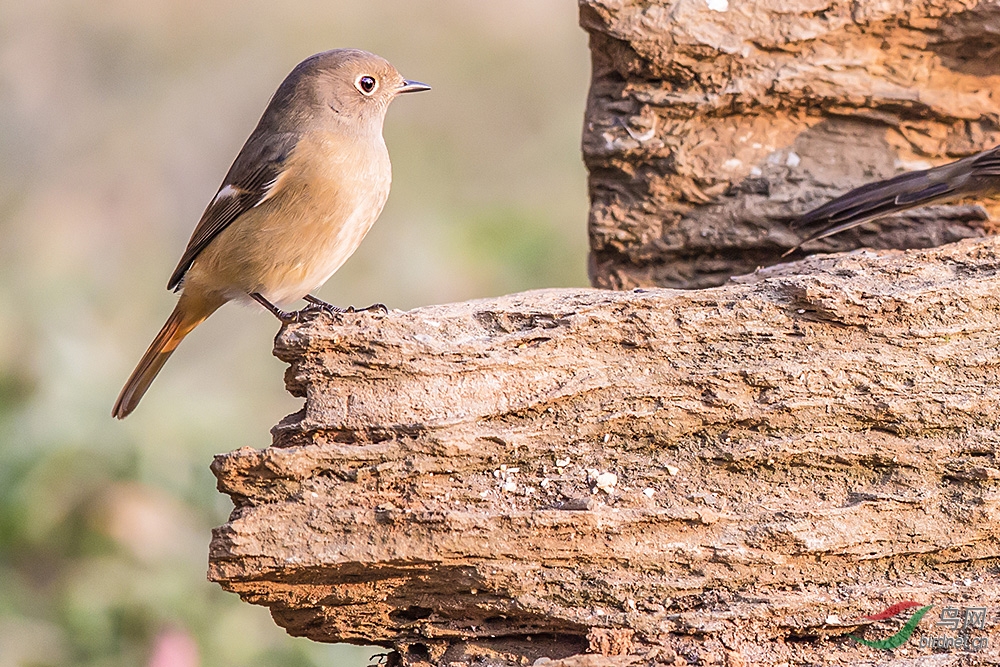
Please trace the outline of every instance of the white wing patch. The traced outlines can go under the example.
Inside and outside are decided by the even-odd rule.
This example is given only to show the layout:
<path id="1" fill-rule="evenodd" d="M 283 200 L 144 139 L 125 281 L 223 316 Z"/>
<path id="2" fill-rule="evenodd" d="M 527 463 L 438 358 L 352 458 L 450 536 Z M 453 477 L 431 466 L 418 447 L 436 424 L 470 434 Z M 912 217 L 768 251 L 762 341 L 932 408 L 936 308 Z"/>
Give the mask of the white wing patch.
<path id="1" fill-rule="evenodd" d="M 286 171 L 282 171 L 272 180 L 264 185 L 264 194 L 254 205 L 254 207 L 258 206 L 272 196 L 278 189 L 276 186 L 286 173 Z"/>
<path id="2" fill-rule="evenodd" d="M 247 191 L 243 189 L 230 184 L 227 184 L 220 189 L 210 205 L 214 207 L 222 203 L 227 199 L 234 198 L 247 194 Z M 276 186 L 285 174 L 283 172 L 263 186 L 263 194 L 250 208 L 258 206 L 272 196 L 277 190 Z"/>
<path id="3" fill-rule="evenodd" d="M 212 207 L 225 199 L 236 196 L 244 191 L 231 185 L 226 185 L 221 188 L 211 203 Z"/>

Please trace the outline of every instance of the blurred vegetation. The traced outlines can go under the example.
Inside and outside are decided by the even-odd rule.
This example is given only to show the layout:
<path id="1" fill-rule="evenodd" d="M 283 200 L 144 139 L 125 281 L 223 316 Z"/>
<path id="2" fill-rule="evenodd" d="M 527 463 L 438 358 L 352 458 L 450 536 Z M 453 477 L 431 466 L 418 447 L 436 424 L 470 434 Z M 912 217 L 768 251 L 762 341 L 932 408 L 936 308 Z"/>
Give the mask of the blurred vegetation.
<path id="1" fill-rule="evenodd" d="M 385 134 L 394 163 L 394 191 L 381 219 L 355 256 L 319 294 L 333 303 L 365 305 L 378 301 L 397 308 L 500 294 L 532 287 L 585 285 L 586 223 L 585 176 L 578 149 L 589 67 L 585 36 L 576 25 L 575 3 L 558 0 L 429 0 L 246 2 L 175 0 L 0 0 L 0 666 L 365 665 L 371 648 L 327 646 L 285 636 L 263 608 L 247 605 L 204 579 L 210 530 L 226 520 L 231 504 L 216 491 L 208 466 L 214 453 L 269 444 L 268 428 L 301 405 L 282 390 L 283 366 L 269 354 L 277 323 L 264 312 L 229 305 L 185 341 L 132 418 L 118 424 L 108 414 L 121 384 L 172 307 L 174 298 L 163 287 L 191 231 L 280 79 L 305 55 L 341 45 L 365 48 L 387 56 L 406 76 L 433 84 L 433 92 L 400 100 L 390 110 Z"/>

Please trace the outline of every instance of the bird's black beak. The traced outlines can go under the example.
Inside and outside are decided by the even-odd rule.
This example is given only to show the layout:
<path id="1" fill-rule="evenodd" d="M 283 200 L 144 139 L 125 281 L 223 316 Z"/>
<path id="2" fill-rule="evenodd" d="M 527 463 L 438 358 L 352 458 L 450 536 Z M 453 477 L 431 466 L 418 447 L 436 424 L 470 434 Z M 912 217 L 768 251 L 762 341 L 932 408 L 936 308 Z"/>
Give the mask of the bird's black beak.
<path id="1" fill-rule="evenodd" d="M 417 81 L 409 80 L 404 80 L 402 85 L 397 89 L 397 93 L 405 93 L 425 91 L 430 90 L 431 86 Z"/>

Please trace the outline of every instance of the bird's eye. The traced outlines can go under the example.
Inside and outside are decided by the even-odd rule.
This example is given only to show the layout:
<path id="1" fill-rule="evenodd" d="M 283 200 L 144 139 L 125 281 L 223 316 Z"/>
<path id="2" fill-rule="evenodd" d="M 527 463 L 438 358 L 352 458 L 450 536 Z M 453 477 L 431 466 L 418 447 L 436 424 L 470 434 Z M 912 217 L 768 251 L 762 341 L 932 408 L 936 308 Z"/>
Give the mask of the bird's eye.
<path id="1" fill-rule="evenodd" d="M 355 84 L 357 89 L 365 95 L 371 95 L 377 87 L 377 82 L 375 78 L 369 75 L 362 75 L 357 80 Z"/>

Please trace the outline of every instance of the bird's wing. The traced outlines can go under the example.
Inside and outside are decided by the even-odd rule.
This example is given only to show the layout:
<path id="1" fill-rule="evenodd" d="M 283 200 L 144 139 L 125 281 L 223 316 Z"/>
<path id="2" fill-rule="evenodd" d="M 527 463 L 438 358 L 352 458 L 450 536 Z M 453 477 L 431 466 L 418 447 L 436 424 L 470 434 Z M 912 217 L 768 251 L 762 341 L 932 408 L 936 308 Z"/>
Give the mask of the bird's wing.
<path id="1" fill-rule="evenodd" d="M 288 157 L 298 140 L 298 134 L 287 133 L 256 136 L 251 136 L 234 162 L 215 197 L 208 205 L 194 231 L 185 250 L 168 282 L 168 289 L 178 289 L 186 273 L 197 256 L 219 233 L 245 212 L 264 202 L 276 192 Z"/>

